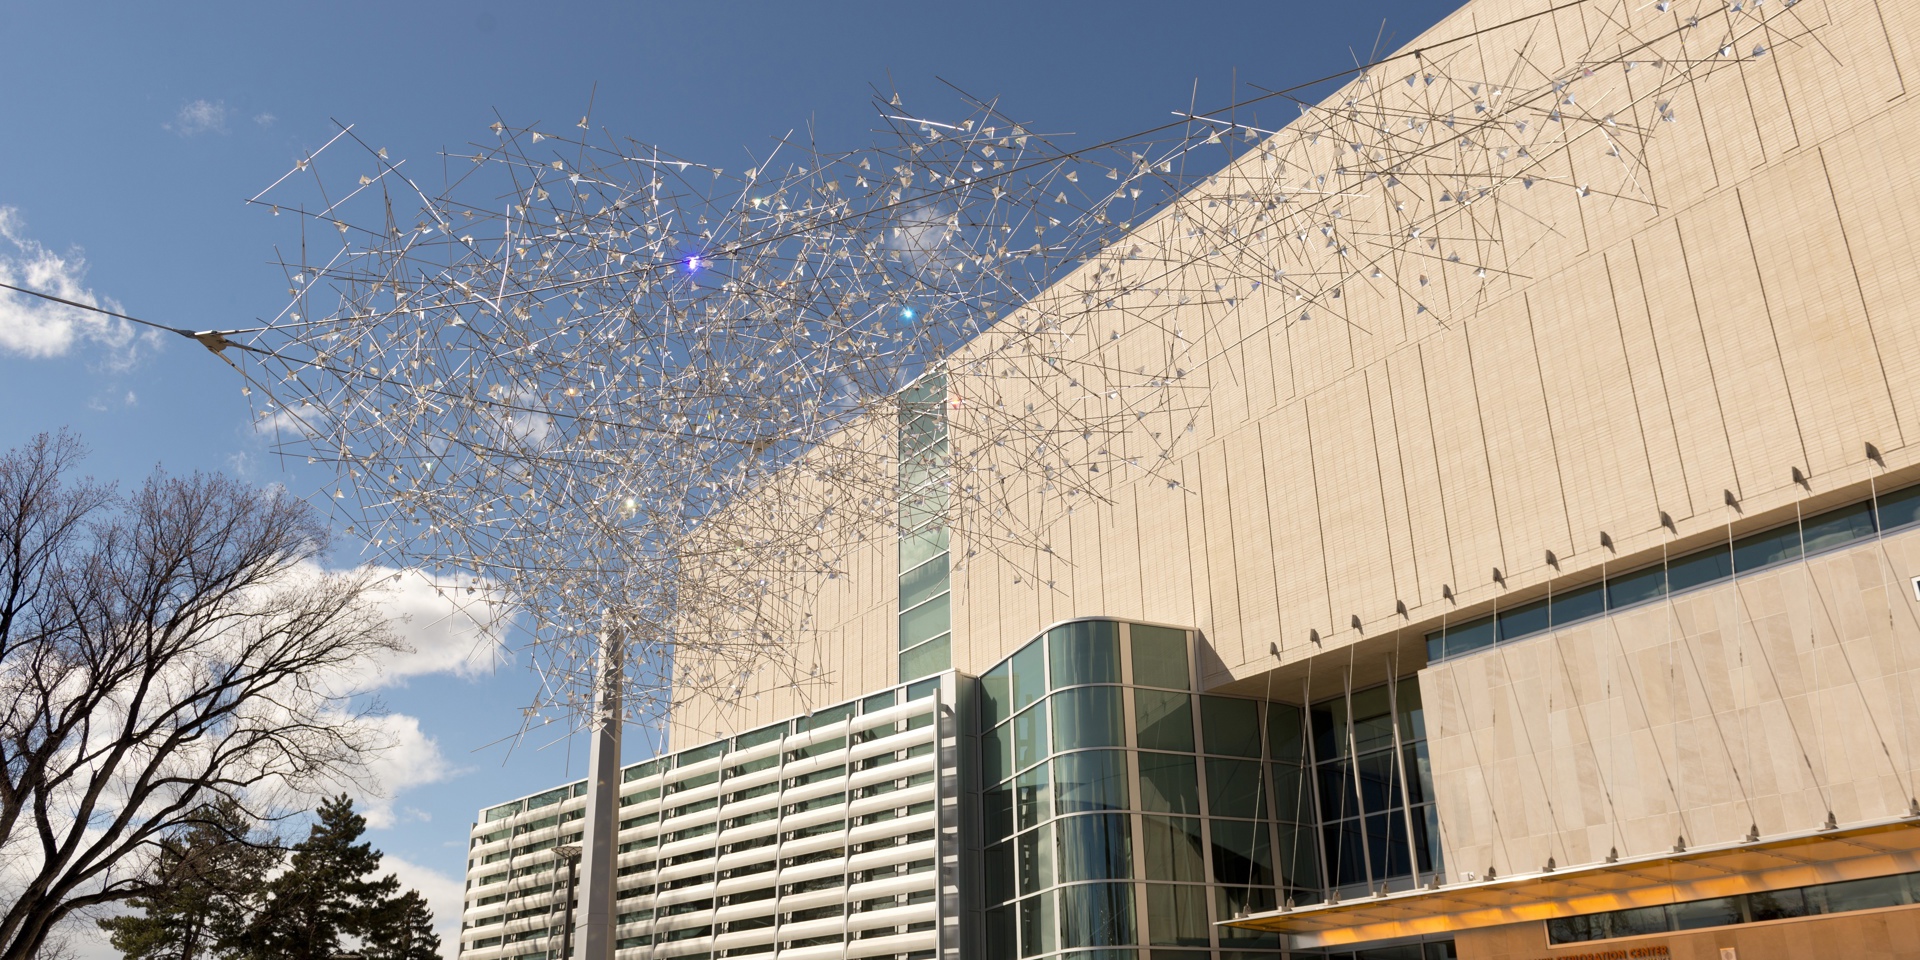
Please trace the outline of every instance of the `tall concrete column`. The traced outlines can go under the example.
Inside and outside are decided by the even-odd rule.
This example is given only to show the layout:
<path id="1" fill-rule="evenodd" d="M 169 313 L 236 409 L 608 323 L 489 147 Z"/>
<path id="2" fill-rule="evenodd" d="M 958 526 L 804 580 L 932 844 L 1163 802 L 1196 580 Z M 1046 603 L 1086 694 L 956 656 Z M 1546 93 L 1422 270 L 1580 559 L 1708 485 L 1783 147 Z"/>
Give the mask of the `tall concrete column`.
<path id="1" fill-rule="evenodd" d="M 602 635 L 595 705 L 589 726 L 590 737 L 589 778 L 581 859 L 584 875 L 580 892 L 582 960 L 614 960 L 616 854 L 619 810 L 618 799 L 621 771 L 622 693 L 624 656 L 621 633 L 611 626 Z"/>

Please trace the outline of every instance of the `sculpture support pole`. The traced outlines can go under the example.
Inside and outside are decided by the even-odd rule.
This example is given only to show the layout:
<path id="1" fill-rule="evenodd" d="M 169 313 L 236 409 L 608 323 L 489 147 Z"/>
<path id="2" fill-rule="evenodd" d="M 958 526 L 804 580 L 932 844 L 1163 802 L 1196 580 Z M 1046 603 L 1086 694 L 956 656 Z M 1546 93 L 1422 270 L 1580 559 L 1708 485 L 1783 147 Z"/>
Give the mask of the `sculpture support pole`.
<path id="1" fill-rule="evenodd" d="M 582 852 L 585 874 L 581 893 L 583 960 L 614 960 L 615 863 L 621 752 L 623 660 L 622 637 L 617 628 L 608 626 L 602 636 L 595 705 L 589 730 L 591 736 L 588 789 Z"/>

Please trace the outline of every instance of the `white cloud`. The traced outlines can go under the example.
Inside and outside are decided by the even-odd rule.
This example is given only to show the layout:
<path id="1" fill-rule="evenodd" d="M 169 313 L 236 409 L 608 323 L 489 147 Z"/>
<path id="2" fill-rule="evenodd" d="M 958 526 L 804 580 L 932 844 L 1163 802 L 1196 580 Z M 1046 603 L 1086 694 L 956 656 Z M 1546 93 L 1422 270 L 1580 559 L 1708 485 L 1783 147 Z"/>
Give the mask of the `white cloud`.
<path id="1" fill-rule="evenodd" d="M 184 137 L 210 132 L 226 133 L 226 122 L 229 110 L 223 101 L 211 101 L 204 99 L 196 99 L 182 106 L 173 121 L 162 127 Z"/>
<path id="2" fill-rule="evenodd" d="M 380 664 L 376 675 L 366 678 L 370 689 L 393 684 L 415 676 L 446 673 L 471 678 L 499 664 L 507 622 L 497 594 L 471 577 L 434 578 L 418 570 L 373 569 L 389 583 L 381 607 L 391 615 L 394 628 L 411 650 L 393 655 Z"/>
<path id="3" fill-rule="evenodd" d="M 330 420 L 325 411 L 313 404 L 304 401 L 294 408 L 281 407 L 268 412 L 262 412 L 253 423 L 253 429 L 258 434 L 279 438 L 305 437 L 312 440 L 330 428 Z"/>
<path id="4" fill-rule="evenodd" d="M 142 337 L 131 324 L 117 318 L 0 289 L 0 351 L 33 358 L 62 357 L 82 341 L 105 347 L 110 351 L 109 367 L 121 371 L 134 365 L 138 346 L 155 343 L 150 337 Z M 0 205 L 0 282 L 39 291 L 68 300 L 122 312 L 119 303 L 98 295 L 83 283 L 87 263 L 76 250 L 61 256 L 25 234 L 25 224 L 17 208 Z"/>
<path id="5" fill-rule="evenodd" d="M 254 123 L 262 127 L 270 126 L 277 119 L 275 115 L 269 112 L 263 112 L 255 115 L 252 119 Z"/>
<path id="6" fill-rule="evenodd" d="M 416 811 L 395 811 L 395 801 L 399 795 L 413 788 L 447 779 L 456 771 L 441 752 L 437 741 L 422 731 L 418 718 L 404 714 L 387 714 L 358 721 L 372 728 L 387 743 L 367 764 L 367 785 L 361 789 L 352 789 L 358 807 L 372 829 L 386 829 L 398 825 L 403 819 L 418 820 L 426 818 Z"/>
<path id="7" fill-rule="evenodd" d="M 434 926 L 441 939 L 441 956 L 450 958 L 457 955 L 460 923 L 463 909 L 464 878 L 451 877 L 429 868 L 387 853 L 383 859 L 383 869 L 396 874 L 403 887 L 417 890 L 426 898 L 434 916 Z"/>

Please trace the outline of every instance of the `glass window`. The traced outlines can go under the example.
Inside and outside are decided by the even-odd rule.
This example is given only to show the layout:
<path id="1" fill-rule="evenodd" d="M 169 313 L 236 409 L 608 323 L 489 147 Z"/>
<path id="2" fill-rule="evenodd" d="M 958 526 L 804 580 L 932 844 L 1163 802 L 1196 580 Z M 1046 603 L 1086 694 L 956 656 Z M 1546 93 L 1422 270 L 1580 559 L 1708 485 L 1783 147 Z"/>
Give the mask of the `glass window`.
<path id="1" fill-rule="evenodd" d="M 1685 930 L 1737 924 L 1742 922 L 1742 912 L 1738 898 L 1729 897 L 1674 904 L 1669 906 L 1670 923 L 1673 930 Z"/>
<path id="2" fill-rule="evenodd" d="M 1837 546 L 1870 536 L 1875 532 L 1870 504 L 1865 502 L 1828 512 L 1806 520 L 1803 525 L 1802 536 L 1805 550 L 1809 553 Z"/>
<path id="3" fill-rule="evenodd" d="M 1094 883 L 1065 887 L 1060 890 L 1063 948 L 1131 945 L 1135 942 L 1131 884 Z"/>
<path id="4" fill-rule="evenodd" d="M 1914 486 L 1888 494 L 1881 495 L 1878 499 L 1878 527 L 1884 531 L 1906 526 L 1920 521 L 1920 486 Z"/>
<path id="5" fill-rule="evenodd" d="M 1035 640 L 1009 658 L 1011 699 L 1009 714 L 1016 713 L 1044 697 L 1047 689 L 1044 646 L 1041 641 Z"/>
<path id="6" fill-rule="evenodd" d="M 1732 574 L 1732 563 L 1728 548 L 1724 546 L 1718 546 L 1690 554 L 1671 561 L 1668 566 L 1668 591 L 1675 592 L 1729 578 Z"/>
<path id="7" fill-rule="evenodd" d="M 1257 757 L 1261 756 L 1261 736 L 1256 702 L 1251 700 L 1202 696 L 1201 700 L 1202 728 L 1206 752 L 1232 756 Z"/>
<path id="8" fill-rule="evenodd" d="M 1013 763 L 1012 724 L 1007 724 L 995 728 L 981 736 L 980 745 L 983 773 L 988 783 L 998 783 L 1012 776 L 1014 768 Z"/>
<path id="9" fill-rule="evenodd" d="M 1907 903 L 1906 876 L 1897 875 L 1821 885 L 1818 890 L 1825 900 L 1825 912 L 1834 913 L 1899 905 Z"/>
<path id="10" fill-rule="evenodd" d="M 1166 750 L 1194 753 L 1194 740 L 1189 694 L 1145 689 L 1135 689 L 1134 694 L 1136 709 L 1136 731 L 1138 746 L 1142 749 Z"/>
<path id="11" fill-rule="evenodd" d="M 1153 884 L 1146 886 L 1146 903 L 1148 943 L 1155 946 L 1189 946 L 1206 947 L 1210 945 L 1209 928 L 1205 898 L 1206 888 L 1201 886 L 1183 886 Z"/>
<path id="12" fill-rule="evenodd" d="M 1614 937 L 1625 937 L 1667 932 L 1669 920 L 1665 906 L 1655 906 L 1628 910 L 1616 911 L 1609 913 L 1610 935 Z"/>
<path id="13" fill-rule="evenodd" d="M 1023 895 L 1040 891 L 1054 885 L 1054 829 L 1050 826 L 1022 834 L 1015 841 L 1019 891 Z"/>
<path id="14" fill-rule="evenodd" d="M 786 724 L 779 724 L 739 735 L 735 738 L 736 750 L 743 750 L 773 742 L 782 738 L 786 732 Z M 887 694 L 888 699 L 890 704 L 891 694 Z"/>
<path id="15" fill-rule="evenodd" d="M 1272 887 L 1274 880 L 1266 823 L 1210 819 L 1207 826 L 1211 832 L 1212 871 L 1215 883 Z"/>
<path id="16" fill-rule="evenodd" d="M 1307 769 L 1304 765 L 1276 764 L 1270 767 L 1274 810 L 1274 816 L 1281 822 L 1313 822 L 1315 818 L 1307 785 Z"/>
<path id="17" fill-rule="evenodd" d="M 899 623 L 899 648 L 906 650 L 948 631 L 951 623 L 950 608 L 951 594 L 942 594 L 936 598 L 901 612 Z"/>
<path id="18" fill-rule="evenodd" d="M 1024 830 L 1039 824 L 1051 816 L 1053 806 L 1049 789 L 1048 768 L 1044 764 L 1020 774 L 1015 782 L 1015 800 L 1018 828 Z"/>
<path id="19" fill-rule="evenodd" d="M 1052 892 L 1046 892 L 1019 902 L 1020 949 L 1022 957 L 1034 957 L 1053 951 L 1056 939 Z"/>
<path id="20" fill-rule="evenodd" d="M 1484 617 L 1443 628 L 1444 657 L 1455 657 L 1492 644 L 1495 640 L 1495 625 L 1492 617 Z"/>
<path id="21" fill-rule="evenodd" d="M 1260 775 L 1260 766 L 1255 761 L 1215 758 L 1206 758 L 1210 815 L 1252 819 L 1264 816 L 1264 790 Z"/>
<path id="22" fill-rule="evenodd" d="M 1185 690 L 1190 688 L 1187 654 L 1187 641 L 1185 631 L 1168 628 L 1134 624 L 1129 626 L 1134 684 Z"/>
<path id="23" fill-rule="evenodd" d="M 1394 697 L 1385 684 L 1352 693 L 1351 698 L 1353 748 L 1361 753 L 1392 747 L 1394 739 L 1392 711 Z"/>
<path id="24" fill-rule="evenodd" d="M 1735 541 L 1732 548 L 1735 571 L 1743 572 L 1798 558 L 1802 553 L 1798 530 L 1792 526 L 1763 532 Z"/>
<path id="25" fill-rule="evenodd" d="M 950 635 L 943 635 L 900 655 L 900 675 L 902 680 L 915 679 L 946 670 L 950 665 Z"/>
<path id="26" fill-rule="evenodd" d="M 1098 750 L 1070 754 L 1053 759 L 1053 778 L 1058 814 L 1066 814 L 1126 809 L 1128 797 L 1126 753 L 1113 750 Z"/>
<path id="27" fill-rule="evenodd" d="M 1317 893 L 1323 886 L 1318 860 L 1314 828 L 1310 823 L 1294 824 L 1281 823 L 1276 825 L 1278 836 L 1278 866 L 1281 879 L 1288 886 L 1307 889 Z"/>
<path id="28" fill-rule="evenodd" d="M 1549 605 L 1545 599 L 1517 606 L 1509 610 L 1501 611 L 1498 615 L 1498 639 L 1503 642 L 1544 632 L 1550 627 Z"/>
<path id="29" fill-rule="evenodd" d="M 994 904 L 1006 902 L 1015 896 L 1014 875 L 1014 845 L 1010 843 L 999 843 L 987 848 L 984 859 L 985 863 L 983 882 L 984 894 L 987 903 Z"/>
<path id="30" fill-rule="evenodd" d="M 1600 615 L 1605 608 L 1604 584 L 1596 583 L 1553 595 L 1551 599 L 1550 620 L 1555 627 Z"/>
<path id="31" fill-rule="evenodd" d="M 1016 928 L 1014 921 L 1014 907 L 1006 906 L 986 911 L 986 941 L 984 955 L 989 957 L 1002 958 L 1018 956 L 1018 948 Z"/>
<path id="32" fill-rule="evenodd" d="M 1005 722 L 1012 714 L 1011 661 L 1004 661 L 979 677 L 979 686 L 981 697 L 982 726 L 991 728 Z"/>
<path id="33" fill-rule="evenodd" d="M 1589 915 L 1550 919 L 1548 923 L 1549 944 L 1557 944 L 1579 942 L 1607 938 L 1606 914 Z"/>
<path id="34" fill-rule="evenodd" d="M 1130 831 L 1130 817 L 1124 814 L 1102 814 L 1071 817 L 1055 821 L 1051 826 L 1058 839 L 1060 883 L 1069 883 L 1088 880 L 1127 879 L 1132 877 Z"/>
<path id="35" fill-rule="evenodd" d="M 1196 759 L 1191 756 L 1142 752 L 1137 754 L 1141 780 L 1141 808 L 1146 811 L 1194 815 L 1200 815 L 1198 792 Z"/>
<path id="36" fill-rule="evenodd" d="M 911 608 L 939 594 L 947 592 L 949 584 L 949 565 L 943 556 L 901 574 L 899 585 L 899 607 L 904 610 Z"/>
<path id="37" fill-rule="evenodd" d="M 983 790 L 983 828 L 986 835 L 984 839 L 989 842 L 1009 836 L 1013 833 L 1013 792 L 1008 785 L 1001 785 Z"/>
<path id="38" fill-rule="evenodd" d="M 1796 889 L 1755 893 L 1746 895 L 1750 919 L 1756 922 L 1807 916 L 1809 911 L 1804 891 Z"/>
<path id="39" fill-rule="evenodd" d="M 1122 713 L 1122 695 L 1120 687 L 1088 687 L 1059 692 L 1051 698 L 1053 717 L 1053 746 L 1055 753 L 1091 746 L 1125 746 Z"/>
<path id="40" fill-rule="evenodd" d="M 1663 568 L 1657 566 L 1607 579 L 1608 609 L 1618 609 L 1660 597 L 1665 594 L 1665 578 Z"/>
<path id="41" fill-rule="evenodd" d="M 941 524 L 901 537 L 899 542 L 900 562 L 901 569 L 913 569 L 947 552 L 949 533 L 945 525 Z M 911 526 L 912 520 L 904 515 L 911 509 L 903 504 L 903 517 Z"/>
<path id="42" fill-rule="evenodd" d="M 1080 684 L 1121 682 L 1118 651 L 1117 625 L 1110 621 L 1086 621 L 1063 625 L 1047 632 L 1053 689 Z"/>
<path id="43" fill-rule="evenodd" d="M 1201 882 L 1206 880 L 1204 864 L 1204 844 L 1201 832 L 1201 821 L 1197 819 L 1150 816 L 1142 817 L 1144 860 L 1144 878 L 1151 880 Z"/>
<path id="44" fill-rule="evenodd" d="M 1047 754 L 1047 715 L 1045 706 L 1036 706 L 1025 711 L 1015 717 L 1011 724 L 1014 755 L 1014 769 L 1023 770 L 1041 761 Z"/>
<path id="45" fill-rule="evenodd" d="M 1305 758 L 1305 743 L 1301 708 L 1277 702 L 1268 704 L 1268 750 L 1271 758 L 1288 763 L 1302 763 Z"/>

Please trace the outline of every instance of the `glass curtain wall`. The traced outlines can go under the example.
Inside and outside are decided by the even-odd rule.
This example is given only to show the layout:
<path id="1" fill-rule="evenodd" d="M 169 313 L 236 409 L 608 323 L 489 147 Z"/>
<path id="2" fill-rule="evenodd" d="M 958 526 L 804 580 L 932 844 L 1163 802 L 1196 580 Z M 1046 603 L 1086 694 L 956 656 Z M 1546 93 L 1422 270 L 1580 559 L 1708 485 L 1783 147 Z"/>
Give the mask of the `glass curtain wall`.
<path id="1" fill-rule="evenodd" d="M 907 388 L 900 396 L 899 462 L 901 491 L 899 553 L 899 681 L 905 682 L 945 671 L 951 664 L 951 619 L 948 511 L 951 473 L 946 405 L 946 380 L 943 372 L 934 371 Z"/>
<path id="2" fill-rule="evenodd" d="M 1031 958 L 1094 950 L 1104 960 L 1198 960 L 1214 950 L 1278 950 L 1276 937 L 1212 926 L 1237 915 L 1275 908 L 1281 900 L 1318 901 L 1322 886 L 1309 793 L 1300 789 L 1309 760 L 1301 742 L 1299 708 L 1247 699 L 1195 695 L 1191 636 L 1179 629 L 1099 620 L 1059 625 L 981 676 L 980 740 L 987 956 Z M 1275 750 L 1269 739 L 1288 736 L 1291 745 Z"/>
<path id="3" fill-rule="evenodd" d="M 1340 898 L 1369 894 L 1382 889 L 1407 889 L 1435 876 L 1441 867 L 1437 815 L 1432 798 L 1430 764 L 1417 677 L 1407 678 L 1316 703 L 1308 712 L 1312 735 L 1308 746 L 1318 807 L 1327 886 Z"/>
<path id="4" fill-rule="evenodd" d="M 987 956 L 1048 957 L 1086 949 L 1117 960 L 1199 960 L 1201 950 L 1262 951 L 1280 946 L 1273 937 L 1214 924 L 1280 906 L 1413 886 L 1442 869 L 1418 681 L 1411 677 L 1301 707 L 1283 703 L 1195 693 L 1192 636 L 1185 630 L 1092 619 L 1056 626 L 981 676 L 979 715 Z"/>

